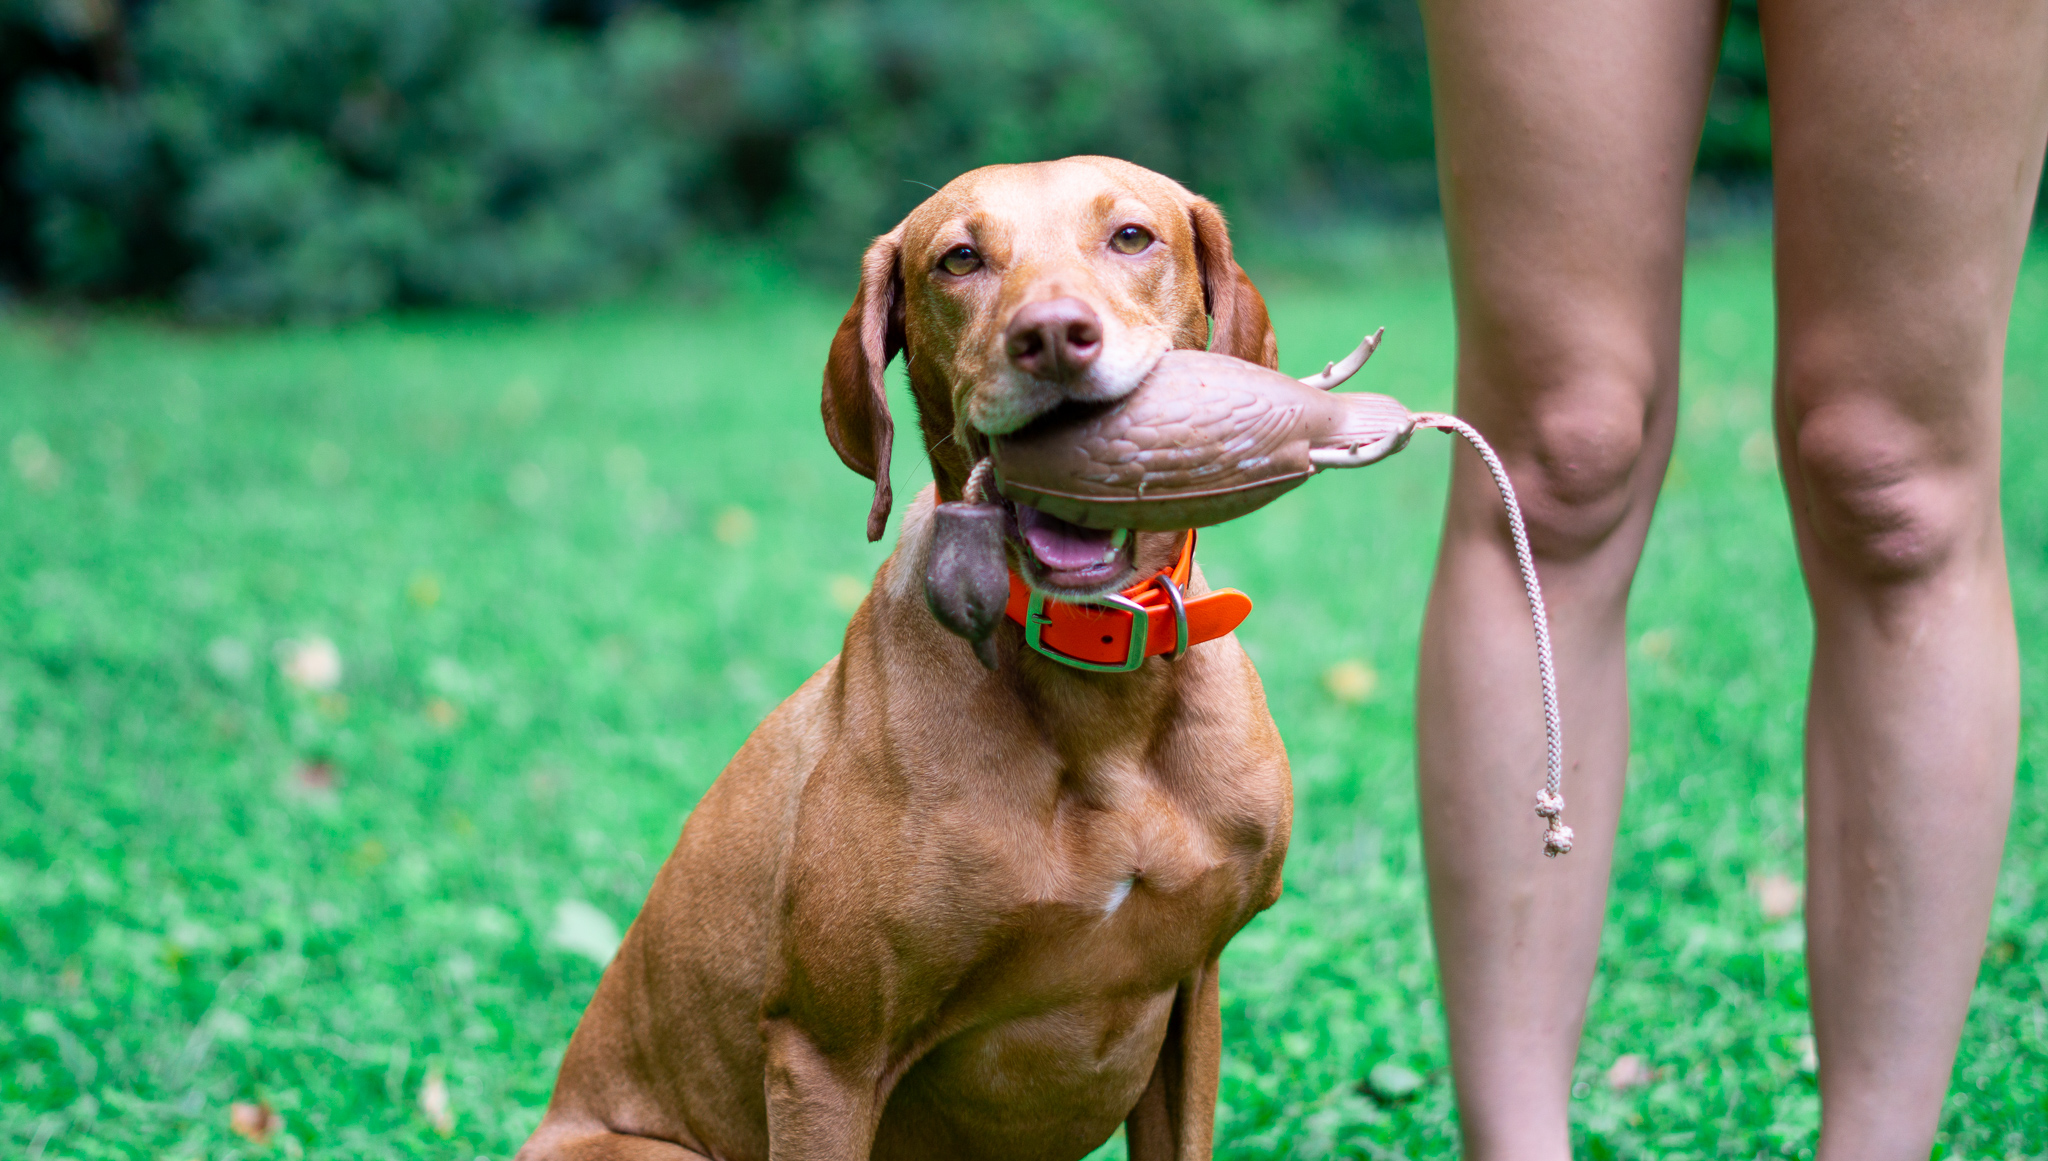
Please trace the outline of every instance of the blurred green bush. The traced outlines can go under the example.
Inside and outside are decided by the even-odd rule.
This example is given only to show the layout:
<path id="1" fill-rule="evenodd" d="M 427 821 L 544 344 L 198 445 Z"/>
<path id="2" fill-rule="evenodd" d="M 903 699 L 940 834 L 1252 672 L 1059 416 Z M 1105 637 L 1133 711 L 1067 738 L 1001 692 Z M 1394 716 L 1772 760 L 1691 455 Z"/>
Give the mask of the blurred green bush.
<path id="1" fill-rule="evenodd" d="M 1770 143 L 1763 48 L 1758 13 L 1758 0 L 1730 0 L 1718 73 L 1710 95 L 1698 160 L 1699 170 L 1719 177 L 1750 181 L 1769 171 Z"/>
<path id="2" fill-rule="evenodd" d="M 85 294 L 174 293 L 197 316 L 334 318 L 404 302 L 544 304 L 619 285 L 676 244 L 685 224 L 681 196 L 696 179 L 708 142 L 676 127 L 672 87 L 705 53 L 679 16 L 653 12 L 586 38 L 554 30 L 497 0 L 331 0 L 277 4 L 258 0 L 164 0 L 126 13 L 106 0 L 37 0 L 44 31 L 76 29 L 95 52 L 89 77 L 50 68 L 17 83 L 14 177 L 28 215 L 15 263 L 43 286 Z"/>
<path id="3" fill-rule="evenodd" d="M 1434 198 L 1427 77 L 1412 0 L 1191 0 L 1169 7 L 1129 0 L 158 0 L 0 0 L 0 281 L 75 296 L 172 296 L 195 317 L 333 319 L 402 304 L 546 305 L 601 293 L 687 259 L 693 240 L 744 237 L 802 263 L 846 258 L 934 186 L 977 164 L 1100 151 L 1174 175 L 1238 211 L 1428 209 Z M 1769 158 L 1753 0 L 1740 0 L 1729 35 L 1731 70 L 1717 89 L 1702 160 L 1721 172 L 1756 173 Z"/>

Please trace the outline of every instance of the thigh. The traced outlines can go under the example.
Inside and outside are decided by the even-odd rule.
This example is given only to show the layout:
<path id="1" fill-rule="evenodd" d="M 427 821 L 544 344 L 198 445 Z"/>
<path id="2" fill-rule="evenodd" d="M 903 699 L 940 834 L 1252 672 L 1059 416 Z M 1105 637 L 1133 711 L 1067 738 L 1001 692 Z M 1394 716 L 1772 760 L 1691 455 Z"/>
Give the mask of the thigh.
<path id="1" fill-rule="evenodd" d="M 1498 442 L 1518 480 L 1528 478 L 1537 537 L 1570 540 L 1575 510 L 1590 506 L 1591 541 L 1611 530 L 1616 487 L 1628 481 L 1654 490 L 1663 457 L 1651 456 L 1653 472 L 1635 472 L 1646 435 L 1668 445 L 1689 181 L 1718 50 L 1723 11 L 1717 0 L 1424 0 L 1441 185 L 1459 322 L 1459 409 Z"/>
<path id="2" fill-rule="evenodd" d="M 2028 0 L 1762 0 L 1761 13 L 1770 81 L 1779 288 L 1780 406 L 1796 518 L 1827 518 L 1808 505 L 1914 475 L 1962 474 L 1995 489 L 1999 396 L 2006 323 L 2048 135 L 2048 2 Z"/>
<path id="3" fill-rule="evenodd" d="M 1463 323 L 1484 343 L 1494 328 L 1566 316 L 1583 307 L 1641 314 L 1646 299 L 1674 299 L 1683 252 L 1685 202 L 1719 43 L 1723 12 L 1714 0 L 1568 0 L 1540 5 L 1516 0 L 1423 0 L 1442 196 Z"/>

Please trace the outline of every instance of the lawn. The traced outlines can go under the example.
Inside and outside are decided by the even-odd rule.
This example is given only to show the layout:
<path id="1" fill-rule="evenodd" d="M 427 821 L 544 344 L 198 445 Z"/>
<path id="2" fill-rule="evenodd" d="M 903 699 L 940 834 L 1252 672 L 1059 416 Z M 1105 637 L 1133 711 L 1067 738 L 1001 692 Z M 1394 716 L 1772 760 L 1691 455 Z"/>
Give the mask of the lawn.
<path id="1" fill-rule="evenodd" d="M 140 318 L 81 318 L 21 310 L 0 324 L 0 849 L 0 1155 L 11 1157 L 507 1157 L 534 1125 L 609 938 L 630 919 L 692 804 L 761 715 L 836 651 L 846 615 L 885 551 L 861 536 L 868 491 L 829 451 L 817 423 L 817 371 L 844 300 L 771 280 L 712 303 L 645 301 L 558 317 L 400 317 L 328 331 L 192 332 Z M 1607 937 L 1574 1103 L 1582 1157 L 1809 1156 L 1817 1113 L 1801 960 L 1799 726 L 1809 629 L 1766 433 L 1771 345 L 1767 251 L 1740 238 L 1701 250 L 1689 268 L 1681 439 L 1634 602 L 1631 635 L 1637 740 Z M 1284 895 L 1225 955 L 1221 1156 L 1452 1157 L 1455 1132 L 1416 836 L 1410 735 L 1413 656 L 1442 494 L 1447 440 L 1430 434 L 1390 463 L 1313 486 L 1202 541 L 1209 576 L 1250 592 L 1259 606 L 1243 630 L 1293 758 L 1298 812 Z M 2027 721 L 2009 860 L 1937 1156 L 2006 1157 L 2048 1152 L 2048 824 L 2039 643 L 2048 635 L 2048 408 L 2048 262 L 2039 254 L 2023 280 L 2008 390 L 2007 528 L 2027 672 Z M 1265 277 L 1287 368 L 1313 370 L 1383 322 L 1389 340 L 1359 384 L 1420 406 L 1449 404 L 1449 286 L 1430 247 L 1387 246 L 1324 273 Z M 1359 1082 L 1388 1063 L 1420 1078 L 1410 1099 L 1381 1104 Z M 280 1122 L 264 1147 L 230 1129 L 236 1102 L 273 1108 Z M 899 496 L 922 481 L 922 460 L 898 453 Z M 1609 1084 L 1616 1060 L 1632 1053 L 1638 1085 Z"/>

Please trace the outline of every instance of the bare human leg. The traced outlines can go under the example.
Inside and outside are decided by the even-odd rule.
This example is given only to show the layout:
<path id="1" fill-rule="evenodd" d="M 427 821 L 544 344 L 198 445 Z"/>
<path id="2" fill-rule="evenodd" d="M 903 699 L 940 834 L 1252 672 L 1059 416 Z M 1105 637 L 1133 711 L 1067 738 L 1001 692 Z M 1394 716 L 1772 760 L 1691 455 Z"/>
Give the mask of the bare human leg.
<path id="1" fill-rule="evenodd" d="M 1526 506 L 1555 636 L 1568 744 L 1567 817 L 1580 839 L 1568 858 L 1545 861 L 1531 802 L 1541 778 L 1542 731 L 1525 606 L 1491 482 L 1475 457 L 1458 453 L 1444 537 L 1423 636 L 1418 693 L 1418 769 L 1434 928 L 1467 1158 L 1568 1158 L 1568 1094 L 1598 943 L 1628 748 L 1624 624 L 1626 598 L 1671 448 L 1675 410 L 1685 200 L 1719 42 L 1722 8 L 1710 0 L 1583 0 L 1539 6 L 1508 0 L 1425 0 L 1443 194 L 1459 323 L 1458 410 L 1499 447 Z"/>
<path id="2" fill-rule="evenodd" d="M 2017 659 L 1998 503 L 1999 409 L 2007 318 L 2048 130 L 2048 5 L 2032 0 L 1944 3 L 1765 0 L 1762 13 L 1772 91 L 1780 330 L 1777 411 L 1785 482 L 1817 626 L 1806 745 L 1809 968 L 1823 1106 L 1822 1161 L 1924 1159 L 1930 1150 L 1985 937 L 2012 790 L 2018 727 Z"/>

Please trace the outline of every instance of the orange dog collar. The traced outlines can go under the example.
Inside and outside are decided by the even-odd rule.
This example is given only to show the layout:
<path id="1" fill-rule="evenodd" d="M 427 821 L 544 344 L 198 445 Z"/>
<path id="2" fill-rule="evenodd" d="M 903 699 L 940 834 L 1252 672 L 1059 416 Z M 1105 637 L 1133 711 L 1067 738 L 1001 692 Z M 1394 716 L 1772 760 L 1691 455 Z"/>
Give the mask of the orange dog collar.
<path id="1" fill-rule="evenodd" d="M 1228 634 L 1244 621 L 1253 607 L 1249 597 L 1235 589 L 1222 589 L 1189 599 L 1182 595 L 1191 575 L 1196 533 L 1189 529 L 1175 565 L 1119 593 L 1083 603 L 1061 601 L 1033 592 L 1013 570 L 1010 576 L 1010 591 L 1005 614 L 1024 628 L 1027 644 L 1037 652 L 1072 667 L 1094 671 L 1118 672 L 1138 669 L 1149 655 L 1166 655 L 1177 660 L 1187 648 Z"/>

